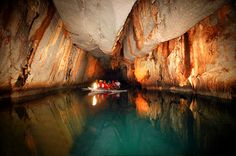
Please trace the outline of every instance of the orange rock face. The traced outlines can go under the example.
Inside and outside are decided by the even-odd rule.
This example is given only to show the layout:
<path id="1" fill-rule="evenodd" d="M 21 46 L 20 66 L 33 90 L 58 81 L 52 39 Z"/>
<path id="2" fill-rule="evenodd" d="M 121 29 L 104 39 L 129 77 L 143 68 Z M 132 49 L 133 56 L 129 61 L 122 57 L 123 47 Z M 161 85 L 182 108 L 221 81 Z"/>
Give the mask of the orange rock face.
<path id="1" fill-rule="evenodd" d="M 135 57 L 141 57 L 149 53 L 155 48 L 157 44 L 176 38 L 182 35 L 197 23 L 206 17 L 210 15 L 219 8 L 223 6 L 224 1 L 220 0 L 215 1 L 207 0 L 196 1 L 194 0 L 184 0 L 172 1 L 160 0 L 156 1 L 146 0 L 139 0 L 133 7 L 131 19 L 132 22 L 130 23 L 126 37 L 123 44 L 124 50 L 124 57 L 133 61 Z"/>
<path id="2" fill-rule="evenodd" d="M 220 10 L 209 16 L 193 27 L 186 33 L 180 37 L 163 43 L 159 45 L 147 56 L 135 59 L 135 76 L 138 82 L 140 82 L 144 88 L 154 89 L 159 88 L 177 89 L 192 90 L 197 93 L 222 97 L 227 98 L 231 98 L 235 95 L 236 73 L 236 63 L 235 56 L 236 40 L 235 42 L 236 34 L 236 29 L 235 31 L 236 24 L 235 20 L 236 15 L 234 10 L 228 6 L 223 6 Z"/>
<path id="3" fill-rule="evenodd" d="M 5 22 L 0 23 L 0 91 L 13 91 L 38 88 L 53 87 L 72 85 L 90 81 L 103 74 L 103 69 L 96 58 L 81 49 L 74 47 L 60 18 L 53 5 L 49 1 L 43 0 L 38 3 L 35 1 L 29 1 L 24 6 L 21 1 L 17 1 L 14 5 L 10 2 L 5 3 L 0 12 L 0 20 Z M 24 17 L 26 11 L 28 17 Z"/>

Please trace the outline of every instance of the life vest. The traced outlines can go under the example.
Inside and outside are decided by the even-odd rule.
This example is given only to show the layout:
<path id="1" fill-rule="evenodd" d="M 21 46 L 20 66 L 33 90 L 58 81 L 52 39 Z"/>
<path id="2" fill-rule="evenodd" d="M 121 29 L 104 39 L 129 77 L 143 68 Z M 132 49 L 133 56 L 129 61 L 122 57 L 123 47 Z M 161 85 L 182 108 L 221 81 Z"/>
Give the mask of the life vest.
<path id="1" fill-rule="evenodd" d="M 108 89 L 108 84 L 106 82 L 104 85 L 105 90 L 106 89 Z"/>
<path id="2" fill-rule="evenodd" d="M 98 85 L 100 89 L 101 88 L 102 88 L 103 83 L 101 82 L 100 81 Z"/>
<path id="3" fill-rule="evenodd" d="M 105 84 L 106 83 L 102 82 L 101 88 L 105 88 Z"/>

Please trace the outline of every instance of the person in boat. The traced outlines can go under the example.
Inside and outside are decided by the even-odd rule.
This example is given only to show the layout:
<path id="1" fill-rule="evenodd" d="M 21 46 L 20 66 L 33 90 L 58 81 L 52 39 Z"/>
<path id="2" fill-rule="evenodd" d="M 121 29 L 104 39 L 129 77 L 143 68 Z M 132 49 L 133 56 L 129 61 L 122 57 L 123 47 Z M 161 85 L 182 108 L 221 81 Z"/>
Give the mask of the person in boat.
<path id="1" fill-rule="evenodd" d="M 103 88 L 104 87 L 103 80 L 99 80 L 98 87 L 99 88 Z"/>
<path id="2" fill-rule="evenodd" d="M 117 80 L 116 79 L 115 84 L 117 89 L 119 89 L 121 85 L 121 83 Z"/>
<path id="3" fill-rule="evenodd" d="M 106 80 L 104 80 L 104 89 L 108 89 L 108 83 L 107 85 Z"/>
<path id="4" fill-rule="evenodd" d="M 109 82 L 107 83 L 108 89 L 112 89 L 111 81 L 107 81 Z"/>
<path id="5" fill-rule="evenodd" d="M 116 87 L 115 81 L 113 80 L 112 79 L 111 85 L 111 89 L 115 89 Z"/>
<path id="6" fill-rule="evenodd" d="M 93 85 L 94 88 L 99 88 L 99 81 L 96 79 L 94 84 Z"/>
<path id="7" fill-rule="evenodd" d="M 112 90 L 111 83 L 110 81 L 106 82 L 104 79 L 104 89 L 110 90 L 111 88 Z"/>
<path id="8" fill-rule="evenodd" d="M 108 81 L 107 83 L 106 80 L 100 80 L 98 81 L 96 80 L 95 84 L 97 84 L 97 88 L 102 89 L 119 89 L 121 84 L 120 82 L 116 80 L 117 81 L 112 80 L 112 82 Z"/>
<path id="9" fill-rule="evenodd" d="M 110 88 L 113 89 L 119 89 L 120 87 L 120 82 L 116 80 L 115 82 L 113 79 L 110 85 Z"/>

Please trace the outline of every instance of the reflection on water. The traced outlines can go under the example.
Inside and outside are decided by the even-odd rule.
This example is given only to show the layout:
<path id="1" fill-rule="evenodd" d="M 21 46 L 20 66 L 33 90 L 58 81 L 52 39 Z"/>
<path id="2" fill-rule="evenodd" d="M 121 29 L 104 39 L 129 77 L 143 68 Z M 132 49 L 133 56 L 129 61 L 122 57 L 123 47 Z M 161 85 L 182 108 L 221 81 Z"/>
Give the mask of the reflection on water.
<path id="1" fill-rule="evenodd" d="M 94 94 L 93 99 L 92 105 L 95 106 L 97 103 L 97 99 L 95 95 Z"/>
<path id="2" fill-rule="evenodd" d="M 75 93 L 64 93 L 50 96 L 40 99 L 29 102 L 23 104 L 15 105 L 11 108 L 0 111 L 0 121 L 1 155 L 68 155 L 70 149 L 73 144 L 73 138 L 81 134 L 85 125 L 86 117 L 86 109 L 81 100 L 79 96 Z"/>
<path id="3" fill-rule="evenodd" d="M 214 155 L 225 155 L 233 150 L 233 144 L 230 143 L 236 139 L 234 134 L 236 129 L 235 118 L 235 110 L 234 101 L 225 101 L 217 99 L 205 98 L 198 98 L 190 96 L 156 92 L 132 92 L 116 94 L 86 94 L 79 91 L 67 91 L 35 100 L 19 104 L 14 104 L 10 107 L 1 109 L 0 114 L 0 154 L 3 155 Z"/>

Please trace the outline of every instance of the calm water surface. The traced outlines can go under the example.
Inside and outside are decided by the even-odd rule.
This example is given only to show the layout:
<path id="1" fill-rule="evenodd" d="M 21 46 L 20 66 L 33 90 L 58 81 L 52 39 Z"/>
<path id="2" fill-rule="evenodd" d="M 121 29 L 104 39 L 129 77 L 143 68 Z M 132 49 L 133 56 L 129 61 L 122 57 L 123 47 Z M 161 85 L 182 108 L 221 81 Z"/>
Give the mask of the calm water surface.
<path id="1" fill-rule="evenodd" d="M 162 92 L 151 92 L 129 91 L 125 93 L 115 94 L 91 94 L 77 90 L 53 94 L 19 103 L 1 102 L 0 117 L 0 155 L 15 155 L 19 156 L 36 155 L 62 156 L 67 155 L 139 155 L 181 155 L 227 155 L 231 152 L 235 153 L 234 144 L 236 140 L 235 134 L 236 130 L 236 110 L 235 101 L 220 100 L 215 98 L 198 97 Z M 3 107 L 6 103 L 8 105 Z"/>

